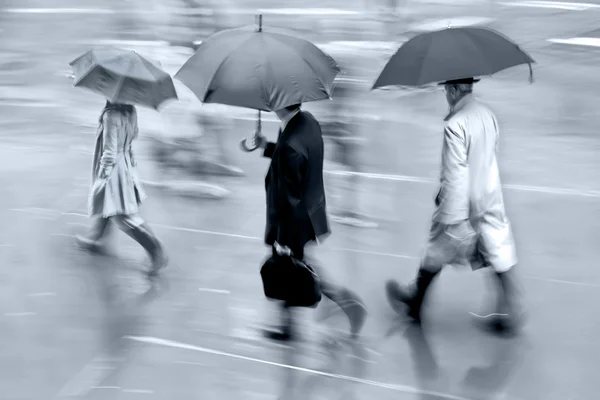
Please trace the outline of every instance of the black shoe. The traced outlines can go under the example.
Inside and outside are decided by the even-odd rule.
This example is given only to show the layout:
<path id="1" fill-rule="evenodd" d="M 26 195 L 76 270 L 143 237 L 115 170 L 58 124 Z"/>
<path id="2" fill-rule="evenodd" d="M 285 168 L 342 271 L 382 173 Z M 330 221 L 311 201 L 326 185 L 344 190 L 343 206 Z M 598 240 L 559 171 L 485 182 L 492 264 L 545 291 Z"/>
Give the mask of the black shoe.
<path id="1" fill-rule="evenodd" d="M 271 340 L 285 342 L 290 341 L 294 339 L 294 335 L 292 333 L 290 328 L 285 328 L 283 329 L 264 329 L 263 334 L 266 338 Z"/>
<path id="2" fill-rule="evenodd" d="M 421 310 L 428 288 L 440 271 L 430 272 L 420 268 L 417 278 L 410 289 L 404 289 L 395 281 L 388 281 L 386 285 L 386 293 L 391 306 L 397 313 L 406 315 L 415 322 L 421 322 Z"/>

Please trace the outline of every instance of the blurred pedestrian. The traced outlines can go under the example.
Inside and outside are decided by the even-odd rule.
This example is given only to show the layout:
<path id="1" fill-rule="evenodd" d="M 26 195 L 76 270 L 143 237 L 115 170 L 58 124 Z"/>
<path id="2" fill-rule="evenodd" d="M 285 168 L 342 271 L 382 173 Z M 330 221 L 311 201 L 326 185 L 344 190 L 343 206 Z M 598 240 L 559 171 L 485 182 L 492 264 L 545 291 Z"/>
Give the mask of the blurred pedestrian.
<path id="1" fill-rule="evenodd" d="M 88 236 L 77 236 L 78 243 L 84 248 L 91 251 L 99 250 L 111 221 L 116 223 L 122 231 L 139 243 L 149 254 L 152 264 L 148 275 L 152 276 L 167 265 L 167 257 L 163 246 L 139 214 L 139 206 L 146 196 L 138 176 L 137 166 L 132 147 L 132 142 L 137 139 L 138 133 L 137 113 L 134 106 L 125 104 L 115 104 L 108 101 L 100 116 L 93 162 L 92 182 L 89 199 L 89 214 L 93 221 Z"/>
<path id="2" fill-rule="evenodd" d="M 302 111 L 299 104 L 275 111 L 281 122 L 277 143 L 268 142 L 265 137 L 259 134 L 254 137 L 255 144 L 264 149 L 264 156 L 272 159 L 265 181 L 267 204 L 267 221 L 265 243 L 273 247 L 273 251 L 279 254 L 291 254 L 298 259 L 307 261 L 310 266 L 315 267 L 314 254 L 316 245 L 331 233 L 327 217 L 323 177 L 324 148 L 321 128 L 318 122 L 310 113 Z M 349 318 L 352 337 L 356 337 L 363 326 L 366 316 L 366 308 L 357 295 L 348 289 L 334 284 L 325 277 L 322 268 L 316 268 L 321 281 L 321 290 L 323 294 L 337 304 Z M 282 330 L 266 331 L 267 337 L 278 340 L 290 340 L 294 334 L 291 308 L 283 304 L 284 320 Z"/>
<path id="3" fill-rule="evenodd" d="M 519 302 L 513 267 L 517 264 L 516 249 L 509 221 L 506 216 L 497 160 L 497 152 L 499 137 L 498 123 L 492 111 L 473 97 L 473 85 L 477 80 L 471 78 L 445 82 L 446 98 L 450 106 L 450 113 L 445 119 L 445 123 L 441 170 L 441 186 L 436 198 L 436 209 L 433 215 L 428 243 L 414 284 L 408 289 L 401 288 L 395 280 L 387 283 L 388 300 L 396 310 L 401 305 L 405 305 L 402 311 L 415 320 L 420 322 L 423 303 L 429 286 L 444 266 L 468 261 L 473 269 L 489 266 L 493 268 L 499 292 L 496 310 L 483 321 L 485 325 L 497 331 L 514 332 L 523 322 L 523 315 Z"/>
<path id="4" fill-rule="evenodd" d="M 323 136 L 331 145 L 331 160 L 340 166 L 345 173 L 339 179 L 329 181 L 335 184 L 331 186 L 339 202 L 334 203 L 332 213 L 332 219 L 339 223 L 356 227 L 370 228 L 377 227 L 376 223 L 368 220 L 367 216 L 359 212 L 360 208 L 360 181 L 362 146 L 362 139 L 359 134 L 360 122 L 355 106 L 359 101 L 358 96 L 359 92 L 357 83 L 346 77 L 338 80 L 333 92 L 333 99 L 330 103 L 330 111 L 328 120 L 323 126 Z M 342 188 L 334 183 L 341 184 Z"/>

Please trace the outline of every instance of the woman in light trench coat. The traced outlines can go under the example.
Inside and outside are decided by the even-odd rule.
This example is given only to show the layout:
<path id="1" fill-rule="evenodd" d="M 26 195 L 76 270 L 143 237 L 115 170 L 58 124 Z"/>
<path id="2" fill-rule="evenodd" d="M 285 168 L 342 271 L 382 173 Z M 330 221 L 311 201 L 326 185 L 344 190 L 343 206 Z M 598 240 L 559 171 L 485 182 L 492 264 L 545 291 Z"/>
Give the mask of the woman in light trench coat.
<path id="1" fill-rule="evenodd" d="M 87 237 L 77 236 L 78 243 L 87 250 L 94 251 L 99 249 L 110 222 L 115 222 L 121 230 L 140 244 L 148 253 L 152 262 L 150 275 L 154 275 L 167 264 L 167 258 L 162 245 L 139 214 L 139 206 L 146 196 L 139 179 L 131 143 L 138 137 L 138 126 L 137 115 L 134 105 L 113 104 L 108 101 L 100 117 L 93 162 L 91 187 L 88 206 L 89 215 L 93 220 L 91 229 Z"/>
<path id="2" fill-rule="evenodd" d="M 495 311 L 483 320 L 483 325 L 501 333 L 513 332 L 522 325 L 524 313 L 518 301 L 516 281 L 514 277 L 513 267 L 517 264 L 516 250 L 510 223 L 506 216 L 497 159 L 497 151 L 499 136 L 498 123 L 492 111 L 473 97 L 472 86 L 477 80 L 471 78 L 445 82 L 446 96 L 451 112 L 445 119 L 444 140 L 442 154 L 440 188 L 435 202 L 436 206 L 433 216 L 428 241 L 414 285 L 409 288 L 402 288 L 394 280 L 387 283 L 387 296 L 395 310 L 400 304 L 406 306 L 402 312 L 420 322 L 421 309 L 428 287 L 446 264 L 470 264 L 472 268 L 492 267 L 498 289 L 498 299 Z"/>

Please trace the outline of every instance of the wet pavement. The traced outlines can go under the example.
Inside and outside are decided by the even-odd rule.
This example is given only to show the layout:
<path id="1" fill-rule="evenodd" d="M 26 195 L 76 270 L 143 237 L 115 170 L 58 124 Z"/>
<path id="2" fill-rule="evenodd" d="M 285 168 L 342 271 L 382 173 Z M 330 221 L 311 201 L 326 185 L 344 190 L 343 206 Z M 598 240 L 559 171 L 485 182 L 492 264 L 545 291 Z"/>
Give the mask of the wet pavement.
<path id="1" fill-rule="evenodd" d="M 386 304 L 383 287 L 388 278 L 412 279 L 431 213 L 439 160 L 441 119 L 446 109 L 441 92 L 366 92 L 358 108 L 365 118 L 362 134 L 367 137 L 360 205 L 379 225 L 379 229 L 359 230 L 335 224 L 333 236 L 322 246 L 320 258 L 333 278 L 359 292 L 371 311 L 363 335 L 356 344 L 339 340 L 348 325 L 339 313 L 326 315 L 331 306 L 326 301 L 315 311 L 302 311 L 301 341 L 288 348 L 262 340 L 259 328 L 276 320 L 275 306 L 263 298 L 258 268 L 267 251 L 261 241 L 264 225 L 263 177 L 268 164 L 256 154 L 237 153 L 237 139 L 253 130 L 251 115 L 238 113 L 227 140 L 247 177 L 216 180 L 232 192 L 220 202 L 185 198 L 152 189 L 142 212 L 170 251 L 172 264 L 155 287 L 150 287 L 141 272 L 148 267 L 142 250 L 118 231 L 107 256 L 91 256 L 74 247 L 72 236 L 87 229 L 86 204 L 94 125 L 82 126 L 103 104 L 71 88 L 58 72 L 65 61 L 55 57 L 26 71 L 3 68 L 2 83 L 21 82 L 24 86 L 1 87 L 10 104 L 0 104 L 0 182 L 4 191 L 0 199 L 0 285 L 0 368 L 0 399 L 46 399 L 61 398 L 110 399 L 148 398 L 259 399 L 522 399 L 575 400 L 596 398 L 599 389 L 594 368 L 600 355 L 600 324 L 595 316 L 600 293 L 600 273 L 597 268 L 600 197 L 596 98 L 598 50 L 550 43 L 546 39 L 578 36 L 594 31 L 598 10 L 570 11 L 551 9 L 520 8 L 500 14 L 495 26 L 524 43 L 537 61 L 534 85 L 527 85 L 527 68 L 511 70 L 478 84 L 478 94 L 497 111 L 502 126 L 501 163 L 508 213 L 514 225 L 520 260 L 519 268 L 530 319 L 522 337 L 498 340 L 475 329 L 469 313 L 481 313 L 489 303 L 491 288 L 487 273 L 448 268 L 435 286 L 423 332 L 400 322 Z M 157 173 L 142 139 L 139 148 L 143 176 L 149 180 Z M 157 116 L 144 110 L 140 114 L 143 130 L 155 128 Z M 45 32 L 40 26 L 39 31 L 19 31 L 31 44 Z M 54 55 L 72 32 L 49 43 Z M 2 53 L 15 54 L 20 47 L 2 41 Z M 276 125 L 267 121 L 264 132 L 275 134 Z M 328 174 L 330 185 L 340 176 Z"/>

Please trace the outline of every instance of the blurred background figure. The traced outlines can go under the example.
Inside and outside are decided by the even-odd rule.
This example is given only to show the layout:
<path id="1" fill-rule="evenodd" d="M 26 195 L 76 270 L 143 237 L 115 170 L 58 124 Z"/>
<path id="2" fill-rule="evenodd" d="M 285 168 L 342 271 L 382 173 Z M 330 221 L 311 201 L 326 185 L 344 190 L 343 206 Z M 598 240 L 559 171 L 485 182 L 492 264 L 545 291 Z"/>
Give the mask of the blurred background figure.
<path id="1" fill-rule="evenodd" d="M 343 72 L 342 76 L 336 79 L 331 101 L 324 103 L 326 109 L 324 122 L 322 126 L 324 138 L 326 142 L 326 154 L 329 161 L 333 163 L 337 173 L 328 177 L 328 190 L 330 194 L 331 219 L 336 222 L 357 227 L 370 228 L 377 227 L 376 223 L 369 221 L 369 217 L 361 212 L 361 205 L 360 201 L 361 193 L 359 172 L 362 172 L 362 160 L 364 149 L 363 143 L 365 139 L 360 134 L 363 123 L 360 112 L 361 108 L 361 101 L 360 96 L 365 89 L 355 75 L 349 60 L 338 57 L 338 61 L 343 60 L 341 65 Z"/>

